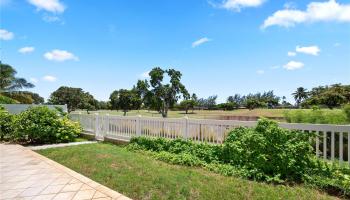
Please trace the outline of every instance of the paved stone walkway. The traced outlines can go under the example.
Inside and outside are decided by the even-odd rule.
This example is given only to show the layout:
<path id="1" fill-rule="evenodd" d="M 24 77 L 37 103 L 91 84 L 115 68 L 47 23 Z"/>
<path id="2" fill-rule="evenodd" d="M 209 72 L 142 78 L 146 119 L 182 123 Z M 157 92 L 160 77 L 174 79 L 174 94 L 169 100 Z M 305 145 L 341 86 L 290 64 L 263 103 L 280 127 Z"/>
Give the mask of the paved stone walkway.
<path id="1" fill-rule="evenodd" d="M 88 178 L 65 167 L 29 149 L 19 145 L 12 145 L 0 144 L 0 199 L 9 199 L 52 200 L 77 200 L 94 199 L 103 200 L 107 199 L 124 200 L 130 199 L 100 184 L 95 182 Z"/>

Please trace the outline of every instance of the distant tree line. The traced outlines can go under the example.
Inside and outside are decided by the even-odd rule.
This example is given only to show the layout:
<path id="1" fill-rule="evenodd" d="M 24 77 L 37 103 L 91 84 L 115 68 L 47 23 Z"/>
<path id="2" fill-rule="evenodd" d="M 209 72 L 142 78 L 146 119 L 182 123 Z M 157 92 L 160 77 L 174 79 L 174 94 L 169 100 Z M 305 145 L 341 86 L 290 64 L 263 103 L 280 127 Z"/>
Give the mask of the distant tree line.
<path id="1" fill-rule="evenodd" d="M 79 109 L 83 109 L 88 111 L 102 109 L 119 110 L 124 112 L 124 116 L 130 110 L 134 110 L 145 109 L 158 111 L 163 117 L 167 117 L 169 109 L 173 109 L 182 110 L 188 113 L 195 110 L 232 110 L 242 108 L 252 109 L 261 108 L 309 108 L 315 106 L 334 108 L 350 103 L 350 85 L 346 85 L 336 84 L 328 86 L 321 86 L 313 88 L 309 91 L 301 86 L 292 94 L 295 100 L 295 106 L 286 101 L 286 97 L 279 97 L 272 91 L 252 93 L 246 95 L 236 94 L 228 97 L 225 103 L 217 103 L 218 95 L 213 95 L 206 98 L 198 98 L 196 94 L 190 94 L 181 81 L 182 73 L 174 69 L 164 69 L 157 67 L 149 71 L 149 79 L 142 80 L 138 80 L 134 86 L 130 89 L 119 89 L 112 92 L 109 97 L 109 101 L 98 101 L 89 93 L 80 88 L 62 86 L 52 93 L 46 103 L 53 104 L 67 104 L 69 112 Z M 9 103 L 44 104 L 44 99 L 37 94 L 32 92 L 22 90 L 28 88 L 34 88 L 33 84 L 28 82 L 23 78 L 16 77 L 16 70 L 8 64 L 0 64 L 0 103 Z"/>
<path id="2" fill-rule="evenodd" d="M 345 104 L 349 104 L 350 102 L 350 85 L 333 84 L 335 85 L 325 86 L 320 86 L 312 88 L 310 91 L 302 87 L 297 88 L 297 90 L 292 94 L 295 99 L 297 107 L 309 108 L 313 106 L 316 106 L 327 107 L 331 109 L 339 107 Z"/>

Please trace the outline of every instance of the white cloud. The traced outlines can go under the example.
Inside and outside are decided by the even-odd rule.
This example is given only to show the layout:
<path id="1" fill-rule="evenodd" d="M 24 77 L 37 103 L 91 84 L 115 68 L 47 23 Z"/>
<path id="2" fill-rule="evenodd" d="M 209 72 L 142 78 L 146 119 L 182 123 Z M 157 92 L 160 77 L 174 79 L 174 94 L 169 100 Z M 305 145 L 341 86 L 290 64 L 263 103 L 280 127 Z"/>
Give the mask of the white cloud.
<path id="1" fill-rule="evenodd" d="M 256 73 L 260 75 L 264 74 L 266 72 L 263 70 L 257 70 Z"/>
<path id="2" fill-rule="evenodd" d="M 4 29 L 0 29 L 0 40 L 12 40 L 14 38 L 14 34 L 13 33 L 8 31 Z"/>
<path id="3" fill-rule="evenodd" d="M 149 75 L 150 71 L 147 71 L 141 74 L 140 75 L 141 78 L 149 78 Z"/>
<path id="4" fill-rule="evenodd" d="M 350 4 L 340 4 L 335 1 L 337 0 L 330 0 L 325 2 L 312 2 L 307 5 L 307 9 L 305 11 L 294 9 L 288 9 L 288 8 L 281 10 L 276 11 L 273 15 L 268 17 L 264 22 L 261 28 L 266 28 L 270 26 L 274 26 L 275 25 L 285 27 L 292 27 L 299 23 L 328 22 L 326 21 L 346 22 L 350 23 Z"/>
<path id="5" fill-rule="evenodd" d="M 29 3 L 35 6 L 36 6 L 37 10 L 43 10 L 54 13 L 60 13 L 64 12 L 65 8 L 65 6 L 58 0 L 28 0 Z"/>
<path id="6" fill-rule="evenodd" d="M 19 53 L 26 54 L 33 52 L 35 49 L 35 48 L 31 46 L 26 46 L 28 47 L 23 47 L 18 50 Z"/>
<path id="7" fill-rule="evenodd" d="M 293 70 L 300 69 L 304 67 L 304 63 L 295 61 L 291 61 L 289 62 L 285 65 L 282 67 L 288 70 Z"/>
<path id="8" fill-rule="evenodd" d="M 55 49 L 50 52 L 46 52 L 44 55 L 44 56 L 47 60 L 58 61 L 60 62 L 68 60 L 73 60 L 77 61 L 80 59 L 73 54 L 69 52 L 64 50 Z"/>
<path id="9" fill-rule="evenodd" d="M 35 83 L 39 82 L 38 81 L 38 79 L 36 78 L 30 78 L 30 82 Z"/>
<path id="10" fill-rule="evenodd" d="M 290 51 L 286 54 L 290 57 L 292 57 L 296 56 L 296 52 L 292 52 Z"/>
<path id="11" fill-rule="evenodd" d="M 320 49 L 319 47 L 314 45 L 315 46 L 307 46 L 303 47 L 297 46 L 296 48 L 296 52 L 307 54 L 317 56 L 321 50 Z"/>
<path id="12" fill-rule="evenodd" d="M 206 37 L 205 37 L 203 38 L 202 38 L 198 40 L 193 42 L 192 44 L 192 48 L 194 48 L 207 42 L 211 41 L 212 40 Z"/>
<path id="13" fill-rule="evenodd" d="M 50 82 L 54 82 L 58 79 L 56 77 L 49 75 L 44 76 L 42 79 L 45 81 Z"/>
<path id="14" fill-rule="evenodd" d="M 342 46 L 341 45 L 341 44 L 337 42 L 336 44 L 335 42 L 333 46 L 336 47 Z"/>
<path id="15" fill-rule="evenodd" d="M 239 11 L 242 9 L 240 8 L 249 7 L 257 7 L 261 5 L 266 1 L 264 0 L 224 0 L 220 6 L 218 7 L 224 8 L 230 10 Z"/>
<path id="16" fill-rule="evenodd" d="M 43 15 L 42 19 L 46 22 L 50 22 L 48 23 L 55 22 L 59 22 L 62 20 L 60 18 L 56 16 L 44 15 Z"/>
<path id="17" fill-rule="evenodd" d="M 281 67 L 277 65 L 275 66 L 269 67 L 272 69 L 279 69 Z"/>

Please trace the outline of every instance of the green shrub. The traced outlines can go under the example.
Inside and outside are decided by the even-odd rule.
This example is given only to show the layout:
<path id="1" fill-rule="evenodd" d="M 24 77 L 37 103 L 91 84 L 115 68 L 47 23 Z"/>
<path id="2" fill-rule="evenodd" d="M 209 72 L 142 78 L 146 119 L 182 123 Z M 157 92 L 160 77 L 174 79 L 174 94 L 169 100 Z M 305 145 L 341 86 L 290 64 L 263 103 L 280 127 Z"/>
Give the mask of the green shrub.
<path id="1" fill-rule="evenodd" d="M 14 116 L 10 114 L 1 106 L 0 107 L 0 140 L 4 140 L 6 141 L 10 139 L 11 132 L 12 134 L 14 130 L 13 124 L 14 118 Z"/>
<path id="2" fill-rule="evenodd" d="M 12 134 L 12 140 L 17 142 L 26 143 L 32 143 L 41 144 L 50 143 L 67 142 L 72 141 L 81 133 L 81 128 L 79 124 L 74 122 L 69 121 L 67 117 L 61 117 L 57 111 L 44 107 L 33 107 L 17 115 L 15 118 L 14 126 L 15 128 L 14 134 Z"/>
<path id="3" fill-rule="evenodd" d="M 313 135 L 297 131 L 293 131 L 281 128 L 280 128 L 276 122 L 268 120 L 259 120 L 258 125 L 254 128 L 237 128 L 230 132 L 224 144 L 223 148 L 224 162 L 227 163 L 244 168 L 251 172 L 251 178 L 259 180 L 285 180 L 300 181 L 303 175 L 310 164 L 309 162 L 310 157 L 314 156 L 312 146 L 310 145 L 309 138 Z"/>

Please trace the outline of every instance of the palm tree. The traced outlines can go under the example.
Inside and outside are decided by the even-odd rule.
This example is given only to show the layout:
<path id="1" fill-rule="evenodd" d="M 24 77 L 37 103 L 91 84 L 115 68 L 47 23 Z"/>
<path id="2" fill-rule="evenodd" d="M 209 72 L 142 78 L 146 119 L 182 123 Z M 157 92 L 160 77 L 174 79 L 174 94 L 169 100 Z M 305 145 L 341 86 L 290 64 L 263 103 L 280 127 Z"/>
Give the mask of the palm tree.
<path id="1" fill-rule="evenodd" d="M 300 107 L 300 103 L 308 97 L 308 94 L 307 89 L 306 89 L 302 87 L 298 87 L 296 91 L 293 93 L 292 94 L 293 96 L 296 101 L 297 106 Z"/>
<path id="2" fill-rule="evenodd" d="M 35 86 L 31 83 L 27 82 L 27 80 L 23 78 L 19 78 L 15 76 L 17 73 L 17 71 L 11 66 L 6 64 L 2 64 L 0 60 L 0 93 L 7 92 L 11 92 L 24 88 L 32 88 Z"/>

